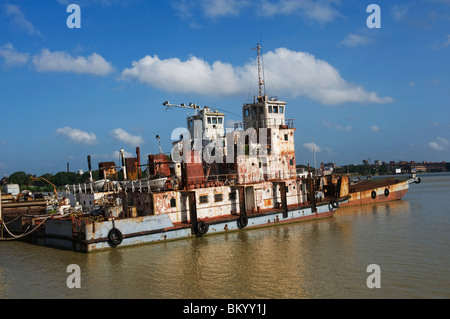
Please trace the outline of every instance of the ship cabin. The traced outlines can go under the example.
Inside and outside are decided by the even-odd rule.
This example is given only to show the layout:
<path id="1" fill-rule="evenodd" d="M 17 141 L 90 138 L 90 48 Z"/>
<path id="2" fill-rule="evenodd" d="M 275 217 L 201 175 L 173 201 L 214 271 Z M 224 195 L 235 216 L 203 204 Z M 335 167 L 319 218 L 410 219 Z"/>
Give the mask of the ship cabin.
<path id="1" fill-rule="evenodd" d="M 191 116 L 187 117 L 187 127 L 192 138 L 195 134 L 194 130 L 196 121 L 200 121 L 201 127 L 204 139 L 210 141 L 217 137 L 224 137 L 225 132 L 224 125 L 224 120 L 225 114 L 221 113 L 216 110 L 213 110 L 208 107 L 204 107 L 203 109 L 199 110 L 198 114 Z"/>
<path id="2" fill-rule="evenodd" d="M 263 97 L 259 97 L 257 102 L 256 100 L 252 103 L 247 103 L 243 105 L 243 118 L 244 130 L 250 127 L 252 127 L 256 129 L 261 128 L 276 127 L 281 125 L 284 126 L 286 121 L 285 118 L 285 108 L 286 104 L 284 101 L 280 101 L 277 97 L 269 97 L 265 94 Z"/>

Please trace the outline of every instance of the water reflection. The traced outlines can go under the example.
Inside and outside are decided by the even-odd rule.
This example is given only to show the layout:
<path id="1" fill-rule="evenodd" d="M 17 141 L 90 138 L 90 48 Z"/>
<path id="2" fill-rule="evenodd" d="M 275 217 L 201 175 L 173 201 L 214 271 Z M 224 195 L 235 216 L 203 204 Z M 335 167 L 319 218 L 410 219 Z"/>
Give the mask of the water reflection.
<path id="1" fill-rule="evenodd" d="M 317 221 L 291 224 L 176 241 L 118 249 L 90 254 L 83 254 L 15 242 L 0 242 L 0 298 L 219 298 L 371 298 L 450 297 L 448 269 L 450 265 L 450 252 L 448 246 L 450 239 L 450 220 L 448 211 L 444 209 L 449 188 L 443 185 L 449 181 L 440 177 L 435 179 L 439 187 L 425 179 L 409 191 L 404 200 L 392 202 L 340 208 L 333 218 Z M 382 288 L 374 290 L 366 287 L 367 265 L 377 263 L 382 269 Z M 81 269 L 81 289 L 68 289 L 66 285 L 68 275 L 66 271 L 68 264 L 78 264 Z M 423 195 L 428 189 L 432 188 L 433 201 Z"/>
<path id="2" fill-rule="evenodd" d="M 378 217 L 382 217 L 391 214 L 407 214 L 410 210 L 410 205 L 409 201 L 400 200 L 390 202 L 362 205 L 343 207 L 336 212 L 335 216 L 347 216 L 351 217 L 356 216 L 367 215 L 372 214 Z"/>

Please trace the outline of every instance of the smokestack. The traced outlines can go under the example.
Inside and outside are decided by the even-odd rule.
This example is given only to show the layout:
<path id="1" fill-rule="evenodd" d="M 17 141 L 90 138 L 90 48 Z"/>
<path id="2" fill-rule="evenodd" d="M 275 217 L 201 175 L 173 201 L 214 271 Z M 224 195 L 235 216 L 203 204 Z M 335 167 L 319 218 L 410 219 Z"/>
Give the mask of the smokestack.
<path id="1" fill-rule="evenodd" d="M 88 166 L 90 176 L 89 181 L 92 182 L 93 180 L 92 176 L 91 161 L 91 156 L 89 155 L 87 156 Z"/>
<path id="2" fill-rule="evenodd" d="M 121 149 L 120 152 L 121 156 L 122 164 L 124 179 L 124 180 L 128 180 L 127 179 L 126 165 L 125 162 L 124 149 Z"/>
<path id="3" fill-rule="evenodd" d="M 140 162 L 141 164 L 140 153 L 140 148 L 138 147 L 136 147 L 137 163 L 137 167 L 138 179 L 141 180 L 141 169 Z"/>

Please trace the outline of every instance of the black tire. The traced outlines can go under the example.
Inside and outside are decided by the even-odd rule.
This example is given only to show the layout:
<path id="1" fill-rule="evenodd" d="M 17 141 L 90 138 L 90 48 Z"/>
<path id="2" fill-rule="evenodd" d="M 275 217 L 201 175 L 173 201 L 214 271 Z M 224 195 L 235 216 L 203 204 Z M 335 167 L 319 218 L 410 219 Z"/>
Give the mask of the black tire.
<path id="1" fill-rule="evenodd" d="M 108 236 L 108 241 L 112 247 L 116 247 L 121 244 L 121 243 L 123 240 L 123 236 L 119 229 L 115 228 L 113 228 L 109 231 Z"/>
<path id="2" fill-rule="evenodd" d="M 375 190 L 373 190 L 371 194 L 372 199 L 375 199 L 377 196 L 377 194 Z"/>
<path id="3" fill-rule="evenodd" d="M 199 221 L 196 226 L 196 234 L 199 236 L 205 235 L 208 232 L 209 226 L 206 222 L 202 221 Z"/>
<path id="4" fill-rule="evenodd" d="M 389 189 L 387 187 L 384 191 L 385 198 L 386 197 L 388 197 L 390 193 Z"/>
<path id="5" fill-rule="evenodd" d="M 336 198 L 332 198 L 330 201 L 330 203 L 332 207 L 337 209 L 338 207 L 339 209 L 339 203 Z"/>
<path id="6" fill-rule="evenodd" d="M 420 177 L 418 177 L 414 182 L 414 183 L 419 184 L 421 181 Z"/>
<path id="7" fill-rule="evenodd" d="M 241 229 L 245 228 L 248 224 L 248 218 L 244 213 L 242 216 L 241 214 L 237 222 L 237 224 L 238 228 Z"/>

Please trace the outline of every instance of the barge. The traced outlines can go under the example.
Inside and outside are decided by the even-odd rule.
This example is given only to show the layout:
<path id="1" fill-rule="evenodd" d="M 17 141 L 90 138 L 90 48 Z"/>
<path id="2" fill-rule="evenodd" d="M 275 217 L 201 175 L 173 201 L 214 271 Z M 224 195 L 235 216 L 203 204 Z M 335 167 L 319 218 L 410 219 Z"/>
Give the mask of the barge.
<path id="1" fill-rule="evenodd" d="M 350 180 L 349 185 L 349 200 L 341 206 L 352 206 L 399 200 L 409 191 L 409 185 L 413 183 L 417 184 L 421 182 L 420 178 L 414 174 L 411 176 L 388 176 L 371 178 L 370 176 L 363 179 L 358 178 L 357 180 Z"/>

